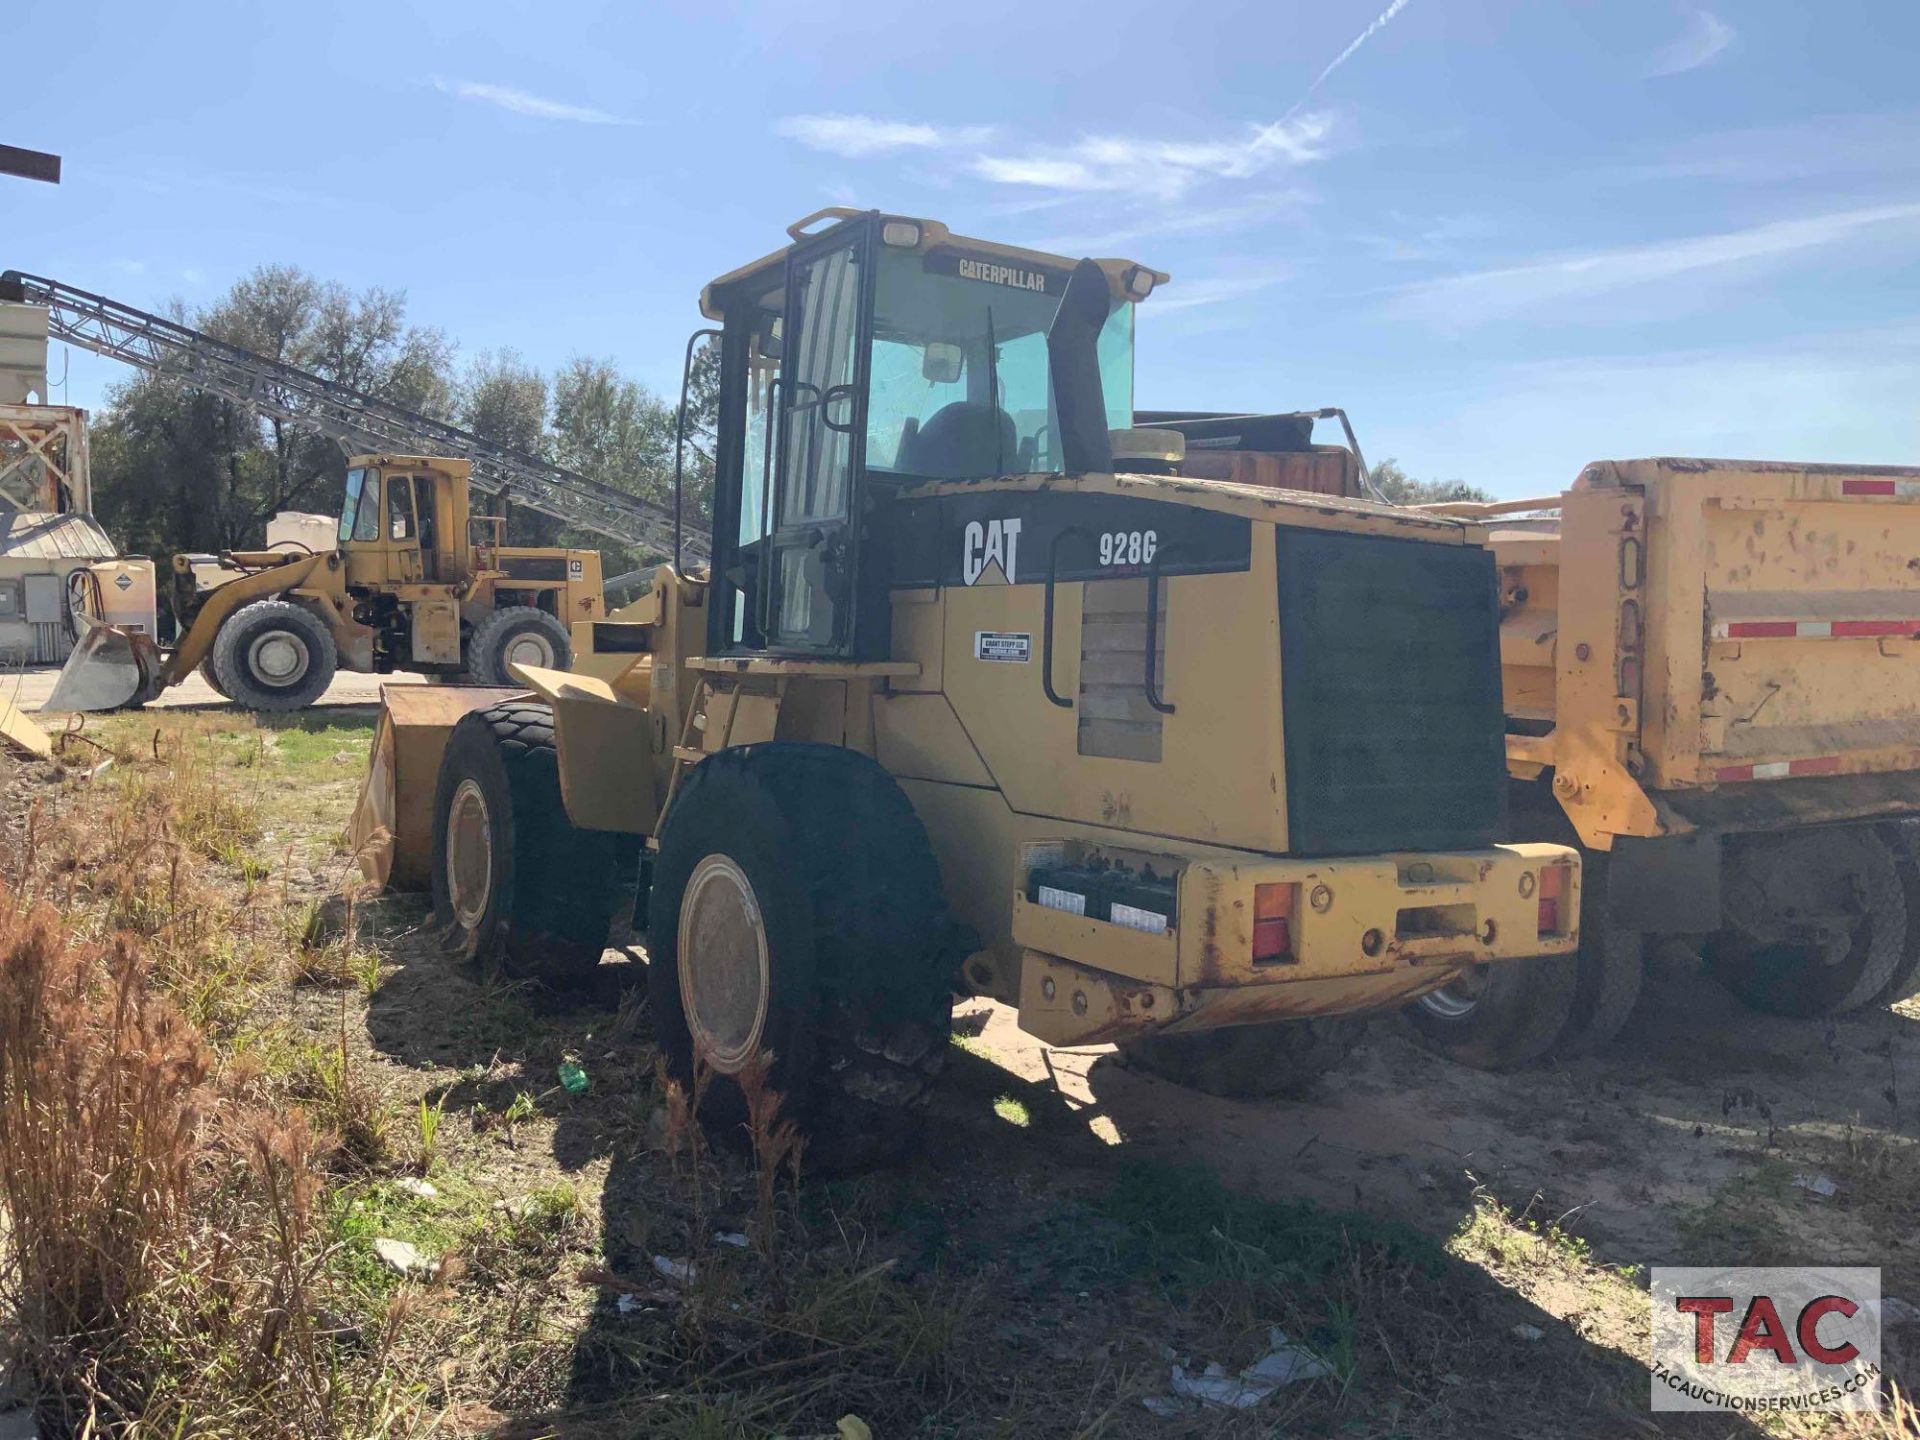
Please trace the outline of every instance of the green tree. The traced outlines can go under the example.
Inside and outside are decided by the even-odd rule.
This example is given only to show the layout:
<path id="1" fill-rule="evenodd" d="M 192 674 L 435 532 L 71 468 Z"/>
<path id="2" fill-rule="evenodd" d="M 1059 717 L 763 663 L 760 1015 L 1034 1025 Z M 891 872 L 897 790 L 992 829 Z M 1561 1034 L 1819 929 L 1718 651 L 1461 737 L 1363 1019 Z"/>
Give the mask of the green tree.
<path id="1" fill-rule="evenodd" d="M 1418 480 L 1411 478 L 1395 459 L 1388 458 L 1369 468 L 1371 478 L 1389 504 L 1414 505 L 1460 501 L 1487 502 L 1494 498 L 1489 492 L 1460 480 Z"/>
<path id="2" fill-rule="evenodd" d="M 207 551 L 258 546 L 268 519 L 279 510 L 338 511 L 346 459 L 337 444 L 295 425 L 209 395 L 168 371 L 138 373 L 113 388 L 92 433 L 95 507 L 108 528 L 133 550 L 162 555 L 173 550 Z M 175 318 L 230 342 L 401 405 L 443 416 L 449 412 L 451 346 L 438 332 L 406 324 L 404 294 L 376 287 L 356 294 L 289 266 L 262 266 L 237 282 L 220 301 L 195 314 L 174 306 Z"/>

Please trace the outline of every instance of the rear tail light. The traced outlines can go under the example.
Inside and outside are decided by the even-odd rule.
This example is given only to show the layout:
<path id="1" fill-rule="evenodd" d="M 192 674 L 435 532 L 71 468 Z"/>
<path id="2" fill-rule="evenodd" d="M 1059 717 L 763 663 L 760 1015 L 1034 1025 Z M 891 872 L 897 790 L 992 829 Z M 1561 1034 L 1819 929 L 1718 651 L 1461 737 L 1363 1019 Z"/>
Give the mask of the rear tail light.
<path id="1" fill-rule="evenodd" d="M 1570 867 L 1562 862 L 1543 867 L 1539 874 L 1538 891 L 1537 929 L 1540 936 L 1565 934 L 1565 903 L 1569 889 Z"/>
<path id="2" fill-rule="evenodd" d="M 1292 958 L 1291 918 L 1297 901 L 1298 885 L 1275 883 L 1255 885 L 1252 959 L 1256 962 L 1272 962 Z"/>

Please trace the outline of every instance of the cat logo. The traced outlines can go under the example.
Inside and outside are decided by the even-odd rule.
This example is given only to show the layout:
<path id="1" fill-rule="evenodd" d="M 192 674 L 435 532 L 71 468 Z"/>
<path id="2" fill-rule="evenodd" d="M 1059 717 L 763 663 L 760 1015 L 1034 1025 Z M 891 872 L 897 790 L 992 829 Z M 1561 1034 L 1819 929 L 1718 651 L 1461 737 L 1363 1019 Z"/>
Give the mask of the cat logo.
<path id="1" fill-rule="evenodd" d="M 990 583 L 1017 583 L 1017 548 L 1022 522 L 1017 518 L 967 522 L 963 538 L 962 575 L 966 586 L 973 586 L 984 578 Z"/>

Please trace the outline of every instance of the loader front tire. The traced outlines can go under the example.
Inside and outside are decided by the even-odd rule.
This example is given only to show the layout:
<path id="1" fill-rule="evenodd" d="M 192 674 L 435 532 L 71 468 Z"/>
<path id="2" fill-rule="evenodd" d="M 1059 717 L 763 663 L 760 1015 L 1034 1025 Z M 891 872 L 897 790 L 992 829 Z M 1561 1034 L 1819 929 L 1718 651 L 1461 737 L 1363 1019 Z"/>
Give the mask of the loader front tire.
<path id="1" fill-rule="evenodd" d="M 221 626 L 210 652 L 213 687 L 246 709 L 262 712 L 286 712 L 305 708 L 319 698 L 331 682 L 337 667 L 337 649 L 328 625 L 304 606 L 287 600 L 257 600 L 238 609 Z"/>
<path id="2" fill-rule="evenodd" d="M 816 1170 L 847 1172 L 891 1161 L 912 1148 L 948 1047 L 958 962 L 933 851 L 905 795 L 883 768 L 856 752 L 817 744 L 767 743 L 718 752 L 697 765 L 675 796 L 659 839 L 649 896 L 648 987 L 656 1034 L 672 1077 L 699 1099 L 702 1118 L 737 1139 L 751 1116 L 750 1094 L 761 1088 L 780 1096 L 779 1113 L 806 1136 L 805 1163 Z"/>
<path id="3" fill-rule="evenodd" d="M 1883 825 L 1879 829 L 1880 836 L 1894 855 L 1905 901 L 1906 931 L 1902 957 L 1876 999 L 1879 1004 L 1896 1005 L 1920 995 L 1920 858 L 1916 857 L 1913 843 L 1916 831 L 1913 821 Z"/>
<path id="4" fill-rule="evenodd" d="M 533 606 L 513 605 L 497 608 L 475 626 L 467 642 L 467 672 L 476 683 L 494 686 L 513 686 L 519 683 L 510 672 L 510 664 L 520 663 L 546 669 L 567 670 L 572 664 L 571 642 L 566 626 L 556 617 Z"/>
<path id="5" fill-rule="evenodd" d="M 1550 1048 L 1557 1056 L 1570 1057 L 1593 1053 L 1607 1046 L 1624 1028 L 1637 1003 L 1644 984 L 1644 934 L 1618 925 L 1609 914 L 1609 859 L 1590 852 L 1584 856 L 1581 895 L 1581 924 L 1574 996 L 1569 1015 Z"/>
<path id="6" fill-rule="evenodd" d="M 1359 1017 L 1333 1016 L 1229 1027 L 1190 1033 L 1151 1034 L 1123 1043 L 1120 1054 L 1127 1067 L 1206 1094 L 1230 1098 L 1304 1098 L 1321 1078 L 1344 1062 L 1365 1034 L 1366 1021 Z"/>
<path id="7" fill-rule="evenodd" d="M 1474 1069 L 1503 1070 L 1525 1065 L 1546 1055 L 1566 1026 L 1572 1012 L 1578 981 L 1578 961 L 1575 955 L 1548 955 L 1476 965 L 1454 981 L 1416 1000 L 1404 1011 L 1424 1047 Z"/>
<path id="8" fill-rule="evenodd" d="M 607 943 L 620 886 L 621 836 L 573 828 L 563 804 L 550 708 L 535 701 L 510 701 L 464 716 L 454 727 L 442 757 L 434 803 L 432 886 L 435 914 L 449 949 L 461 958 L 474 958 L 514 976 L 560 986 L 577 983 L 595 971 Z"/>

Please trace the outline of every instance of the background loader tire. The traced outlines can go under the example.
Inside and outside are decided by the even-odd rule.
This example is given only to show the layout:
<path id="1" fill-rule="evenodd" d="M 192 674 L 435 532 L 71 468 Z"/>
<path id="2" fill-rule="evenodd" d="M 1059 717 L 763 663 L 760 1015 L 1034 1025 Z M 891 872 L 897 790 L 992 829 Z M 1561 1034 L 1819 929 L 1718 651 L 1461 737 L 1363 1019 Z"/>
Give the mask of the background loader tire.
<path id="1" fill-rule="evenodd" d="M 1728 928 L 1711 935 L 1702 949 L 1711 974 L 1750 1008 L 1774 1015 L 1809 1018 L 1846 1013 L 1876 1000 L 1886 989 L 1907 956 L 1907 892 L 1894 851 L 1871 826 L 1855 826 L 1839 829 L 1803 832 L 1751 844 L 1731 856 L 1726 900 L 1729 919 L 1765 903 L 1784 911 L 1794 902 L 1833 904 L 1843 875 L 1859 912 L 1846 955 L 1828 964 L 1814 945 L 1769 941 Z M 1822 881 L 1803 896 L 1791 892 L 1809 874 Z"/>
<path id="2" fill-rule="evenodd" d="M 331 631 L 320 618 L 300 604 L 284 600 L 259 600 L 238 608 L 220 628 L 209 655 L 215 688 L 246 709 L 264 712 L 286 712 L 305 708 L 319 698 L 331 682 L 337 667 L 337 651 Z"/>
<path id="3" fill-rule="evenodd" d="M 451 951 L 518 976 L 560 985 L 579 982 L 594 971 L 608 942 L 627 837 L 572 827 L 561 795 L 550 708 L 535 701 L 510 701 L 464 716 L 454 727 L 442 759 L 435 792 L 432 886 L 435 914 Z"/>
<path id="4" fill-rule="evenodd" d="M 1207 1094 L 1231 1098 L 1303 1098 L 1321 1078 L 1344 1062 L 1365 1034 L 1364 1018 L 1340 1016 L 1309 1018 L 1267 1024 L 1236 1026 L 1190 1033 L 1150 1034 L 1122 1044 L 1120 1053 L 1127 1067 Z"/>
<path id="5" fill-rule="evenodd" d="M 1565 1028 L 1572 1012 L 1578 981 L 1578 961 L 1575 955 L 1554 955 L 1502 961 L 1476 968 L 1474 974 L 1412 1003 L 1404 1011 L 1425 1047 L 1467 1066 L 1485 1070 L 1503 1070 L 1525 1065 L 1545 1055 Z"/>
<path id="6" fill-rule="evenodd" d="M 571 667 L 572 653 L 568 628 L 554 616 L 533 606 L 514 605 L 497 608 L 474 627 L 467 644 L 466 671 L 478 685 L 513 686 L 519 683 L 508 671 L 509 662 L 516 660 L 542 668 L 564 670 Z"/>
<path id="7" fill-rule="evenodd" d="M 807 1138 L 804 1164 L 828 1172 L 856 1170 L 895 1159 L 912 1146 L 948 1048 L 958 963 L 935 858 L 917 817 L 894 779 L 867 757 L 832 746 L 770 742 L 723 751 L 699 763 L 677 791 L 659 840 L 649 897 L 648 986 L 656 1033 L 672 1076 L 693 1094 L 698 1051 L 701 1116 L 736 1138 L 748 1116 L 748 1100 L 736 1076 L 756 1056 L 772 1060 L 767 1085 L 782 1097 L 781 1117 L 794 1120 Z M 683 929 L 698 952 L 682 955 Z"/>

